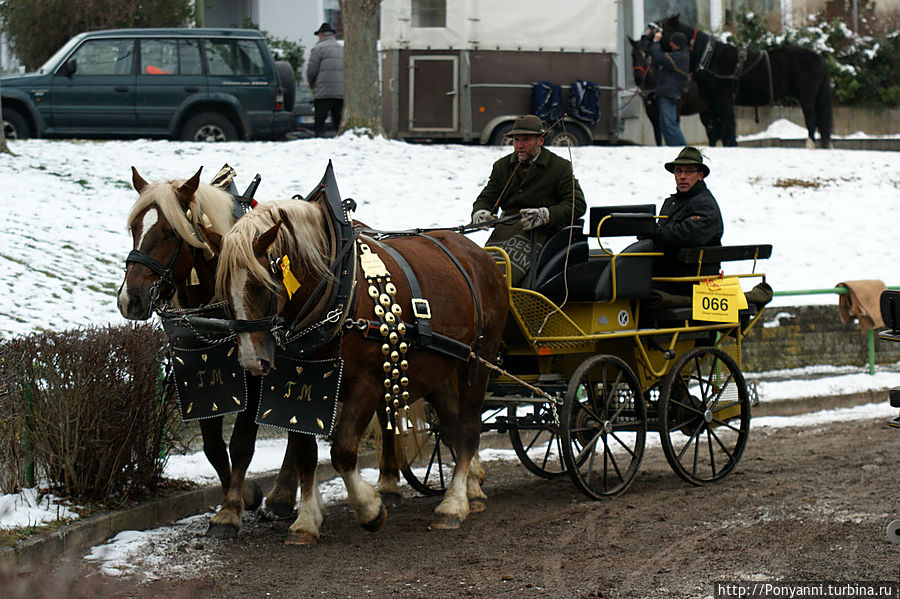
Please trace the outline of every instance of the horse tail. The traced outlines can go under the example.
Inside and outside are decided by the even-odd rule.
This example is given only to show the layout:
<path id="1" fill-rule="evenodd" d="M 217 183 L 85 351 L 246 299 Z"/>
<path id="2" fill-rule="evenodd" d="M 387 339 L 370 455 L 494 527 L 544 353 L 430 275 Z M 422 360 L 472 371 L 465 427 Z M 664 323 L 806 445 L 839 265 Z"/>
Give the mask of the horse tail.
<path id="1" fill-rule="evenodd" d="M 824 147 L 830 147 L 833 122 L 833 113 L 831 83 L 827 63 L 824 64 L 825 74 L 815 99 L 816 113 L 816 125 L 819 131 L 821 142 Z"/>

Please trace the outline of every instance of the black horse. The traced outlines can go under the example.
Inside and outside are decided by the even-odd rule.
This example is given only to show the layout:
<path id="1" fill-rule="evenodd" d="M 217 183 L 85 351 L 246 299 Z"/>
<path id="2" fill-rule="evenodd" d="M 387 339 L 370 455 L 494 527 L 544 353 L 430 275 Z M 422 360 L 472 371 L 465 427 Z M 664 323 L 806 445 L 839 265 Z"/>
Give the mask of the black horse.
<path id="1" fill-rule="evenodd" d="M 735 128 L 734 105 L 749 106 L 767 105 L 779 100 L 790 97 L 797 99 L 802 108 L 809 137 L 807 147 L 815 147 L 815 133 L 818 128 L 821 147 L 830 147 L 833 116 L 830 77 L 827 63 L 820 55 L 811 50 L 794 46 L 784 46 L 765 51 L 745 51 L 732 45 L 716 40 L 709 34 L 679 22 L 679 14 L 664 18 L 659 24 L 663 30 L 663 43 L 667 43 L 673 33 L 680 31 L 690 40 L 692 76 L 715 119 L 721 120 L 723 146 L 737 146 Z"/>
<path id="2" fill-rule="evenodd" d="M 646 113 L 652 125 L 657 146 L 663 146 L 658 105 L 656 100 L 657 68 L 649 52 L 645 50 L 641 43 L 628 37 L 631 47 L 633 78 L 636 85 L 639 89 Z M 699 114 L 711 146 L 716 144 L 721 138 L 722 124 L 713 114 L 701 96 L 696 83 L 693 79 L 689 79 L 682 94 L 679 104 L 679 115 L 688 115 Z"/>

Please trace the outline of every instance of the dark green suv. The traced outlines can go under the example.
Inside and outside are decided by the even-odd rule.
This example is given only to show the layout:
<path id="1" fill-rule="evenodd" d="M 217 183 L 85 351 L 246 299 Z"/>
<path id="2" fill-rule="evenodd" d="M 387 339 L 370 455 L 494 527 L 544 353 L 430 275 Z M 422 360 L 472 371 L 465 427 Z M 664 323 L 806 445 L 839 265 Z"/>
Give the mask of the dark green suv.
<path id="1" fill-rule="evenodd" d="M 82 33 L 72 38 L 35 73 L 2 75 L 1 83 L 3 124 L 8 138 L 48 137 L 162 137 L 193 141 L 226 141 L 242 139 L 279 139 L 295 127 L 292 111 L 295 92 L 294 71 L 287 62 L 275 62 L 261 33 L 254 30 L 220 29 L 125 29 Z"/>

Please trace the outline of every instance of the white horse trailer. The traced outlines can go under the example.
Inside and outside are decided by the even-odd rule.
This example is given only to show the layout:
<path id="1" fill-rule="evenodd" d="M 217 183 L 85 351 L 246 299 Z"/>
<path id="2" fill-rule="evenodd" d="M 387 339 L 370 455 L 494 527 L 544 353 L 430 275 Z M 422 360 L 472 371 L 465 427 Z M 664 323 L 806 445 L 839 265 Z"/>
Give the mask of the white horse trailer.
<path id="1" fill-rule="evenodd" d="M 547 144 L 616 143 L 619 131 L 617 87 L 617 49 L 621 38 L 618 15 L 619 3 L 609 0 L 568 0 L 556 3 L 532 0 L 382 0 L 380 42 L 382 57 L 383 127 L 389 136 L 401 139 L 501 143 L 517 115 L 532 113 L 532 87 L 535 82 L 548 81 L 561 87 L 562 112 L 567 113 L 548 138 Z M 573 116 L 568 106 L 573 85 L 578 80 L 594 83 L 599 106 L 599 119 L 594 124 Z"/>

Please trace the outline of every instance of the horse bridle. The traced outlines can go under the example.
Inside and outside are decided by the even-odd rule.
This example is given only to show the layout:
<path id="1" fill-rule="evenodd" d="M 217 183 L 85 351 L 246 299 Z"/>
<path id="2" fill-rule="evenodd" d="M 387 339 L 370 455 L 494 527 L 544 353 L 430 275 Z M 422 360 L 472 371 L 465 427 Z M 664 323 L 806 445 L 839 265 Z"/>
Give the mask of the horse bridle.
<path id="1" fill-rule="evenodd" d="M 175 251 L 170 258 L 165 266 L 149 255 L 137 249 L 132 249 L 129 253 L 125 260 L 126 267 L 132 263 L 137 263 L 143 265 L 159 277 L 150 287 L 150 295 L 151 305 L 155 305 L 160 298 L 159 288 L 161 283 L 165 283 L 169 286 L 170 292 L 164 299 L 170 299 L 175 293 L 177 285 L 172 276 L 174 267 L 180 256 L 181 248 L 184 242 L 180 239 Z"/>

